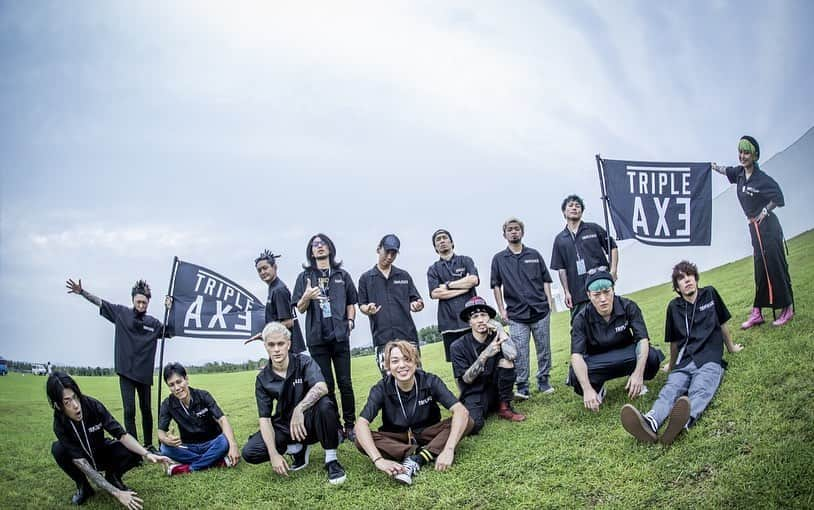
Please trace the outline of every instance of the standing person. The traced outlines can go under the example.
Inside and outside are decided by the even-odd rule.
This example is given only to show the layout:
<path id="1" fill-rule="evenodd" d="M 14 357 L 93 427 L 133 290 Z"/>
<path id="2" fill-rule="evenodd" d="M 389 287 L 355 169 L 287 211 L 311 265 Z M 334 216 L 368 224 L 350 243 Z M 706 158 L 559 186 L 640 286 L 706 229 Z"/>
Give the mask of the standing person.
<path id="1" fill-rule="evenodd" d="M 723 358 L 723 346 L 732 354 L 743 350 L 742 344 L 734 344 L 726 324 L 731 316 L 725 304 L 713 286 L 698 288 L 699 275 L 696 265 L 686 261 L 682 261 L 673 268 L 672 277 L 673 288 L 679 295 L 668 304 L 666 316 L 665 339 L 670 345 L 670 357 L 667 381 L 650 411 L 643 415 L 632 405 L 626 403 L 621 412 L 621 419 L 624 429 L 641 441 L 651 443 L 658 441 L 667 445 L 671 444 L 680 432 L 694 425 L 711 401 L 721 382 L 726 364 Z M 658 429 L 669 416 L 669 422 L 662 436 L 658 437 Z"/>
<path id="2" fill-rule="evenodd" d="M 758 143 L 753 137 L 744 134 L 739 141 L 738 147 L 740 166 L 726 167 L 712 163 L 712 169 L 726 176 L 730 183 L 736 184 L 737 197 L 747 218 L 753 248 L 755 291 L 752 313 L 741 326 L 743 330 L 765 323 L 761 308 L 768 307 L 774 311 L 781 308 L 780 316 L 775 319 L 772 325 L 781 326 L 790 321 L 794 315 L 794 305 L 792 285 L 784 249 L 784 236 L 779 220 L 773 212 L 776 208 L 785 206 L 782 190 L 774 179 L 760 169 L 758 162 L 760 151 Z"/>
<path id="3" fill-rule="evenodd" d="M 142 458 L 154 463 L 170 463 L 169 458 L 151 453 L 141 446 L 135 438 L 128 434 L 112 416 L 101 402 L 89 396 L 83 395 L 75 380 L 66 373 L 55 371 L 47 378 L 46 393 L 53 412 L 53 429 L 57 439 L 52 445 L 52 455 L 61 469 L 75 482 L 77 489 L 70 502 L 75 505 L 81 505 L 95 493 L 87 478 L 99 488 L 107 492 L 116 499 L 126 508 L 133 510 L 142 508 L 142 499 L 122 482 L 122 475 L 140 463 Z M 105 432 L 116 438 L 116 441 L 105 438 Z M 104 477 L 99 471 L 105 471 Z"/>
<path id="4" fill-rule="evenodd" d="M 265 307 L 265 323 L 279 322 L 288 328 L 291 333 L 293 353 L 305 352 L 306 348 L 295 310 L 295 306 L 291 300 L 291 293 L 283 281 L 278 277 L 276 260 L 281 255 L 275 255 L 269 250 L 264 250 L 255 261 L 255 267 L 261 280 L 268 285 L 268 295 Z M 245 342 L 246 343 L 256 339 L 260 339 L 262 335 L 258 334 Z"/>
<path id="5" fill-rule="evenodd" d="M 516 218 L 510 218 L 503 223 L 503 236 L 508 242 L 507 248 L 493 256 L 491 267 L 491 283 L 498 309 L 503 320 L 508 321 L 511 338 L 518 350 L 516 364 L 517 385 L 516 397 L 525 400 L 529 398 L 530 335 L 533 335 L 537 356 L 538 370 L 536 375 L 538 391 L 547 394 L 554 393 L 554 388 L 550 385 L 549 376 L 551 365 L 550 328 L 551 278 L 542 255 L 536 250 L 521 244 L 524 233 L 524 223 Z"/>
<path id="6" fill-rule="evenodd" d="M 371 388 L 368 399 L 356 425 L 357 448 L 368 456 L 377 468 L 401 483 L 411 486 L 413 478 L 421 468 L 434 460 L 435 470 L 444 471 L 452 465 L 457 444 L 474 426 L 467 410 L 449 390 L 440 378 L 418 368 L 420 357 L 417 349 L 408 341 L 396 340 L 385 345 L 385 356 L 388 374 Z M 370 424 L 376 417 L 382 411 L 382 426 L 376 432 L 370 431 Z M 441 421 L 439 403 L 452 412 L 452 417 Z"/>
<path id="7" fill-rule="evenodd" d="M 442 336 L 446 361 L 451 362 L 450 346 L 456 339 L 470 331 L 468 324 L 461 320 L 459 316 L 467 301 L 476 295 L 475 289 L 479 284 L 479 274 L 471 257 L 454 254 L 454 243 L 450 233 L 444 229 L 438 229 L 432 237 L 434 247 L 439 256 L 439 260 L 435 261 L 428 269 L 427 276 L 430 298 L 439 300 L 437 313 L 438 321 L 438 328 Z"/>
<path id="8" fill-rule="evenodd" d="M 599 224 L 582 221 L 584 206 L 582 198 L 577 195 L 569 195 L 563 200 L 561 208 L 566 222 L 565 229 L 555 237 L 550 261 L 551 269 L 558 271 L 559 279 L 565 295 L 565 304 L 570 310 L 572 323 L 577 313 L 590 302 L 585 291 L 585 280 L 589 271 L 602 269 L 609 271 L 615 281 L 617 277 L 618 249 L 615 241 Z M 610 254 L 608 254 L 608 239 L 610 243 Z"/>
<path id="9" fill-rule="evenodd" d="M 163 378 L 171 393 L 161 404 L 159 414 L 158 436 L 161 453 L 179 463 L 168 466 L 167 474 L 171 476 L 206 469 L 215 465 L 231 467 L 238 463 L 240 455 L 231 424 L 209 392 L 190 387 L 185 367 L 178 362 L 166 364 L 163 370 Z M 170 420 L 175 420 L 179 430 L 179 436 L 169 433 Z"/>
<path id="10" fill-rule="evenodd" d="M 120 389 L 123 405 L 125 428 L 132 437 L 138 439 L 135 421 L 135 394 L 138 393 L 139 407 L 142 419 L 142 426 L 145 447 L 152 452 L 157 452 L 152 444 L 153 420 L 151 404 L 151 389 L 157 341 L 163 334 L 168 338 L 173 336 L 172 324 L 167 324 L 165 328 L 160 321 L 146 313 L 151 296 L 150 286 L 143 280 L 137 280 L 131 291 L 133 308 L 107 302 L 83 289 L 81 279 L 76 282 L 68 278 L 66 285 L 68 292 L 79 295 L 98 307 L 101 315 L 115 325 L 114 336 L 115 370 L 119 377 Z M 170 307 L 170 298 L 165 299 L 165 306 Z"/>
<path id="11" fill-rule="evenodd" d="M 358 301 L 357 292 L 350 274 L 341 268 L 341 262 L 336 260 L 336 250 L 334 244 L 328 236 L 320 233 L 311 237 L 306 248 L 307 263 L 303 265 L 304 271 L 298 276 L 292 297 L 292 301 L 300 313 L 306 313 L 306 340 L 311 355 L 321 369 L 327 384 L 329 398 L 336 404 L 335 385 L 338 385 L 341 398 L 344 429 L 339 432 L 352 442 L 355 436 L 353 429 L 355 422 L 355 400 L 351 377 L 350 333 L 355 327 L 355 305 Z"/>
<path id="12" fill-rule="evenodd" d="M 359 281 L 359 308 L 369 319 L 377 363 L 383 377 L 387 371 L 384 359 L 384 347 L 390 341 L 398 339 L 406 339 L 418 348 L 418 336 L 416 327 L 410 314 L 423 310 L 424 304 L 414 284 L 412 277 L 405 271 L 393 265 L 400 248 L 400 240 L 392 233 L 383 237 L 377 247 L 378 260 L 375 266 L 361 275 Z"/>
<path id="13" fill-rule="evenodd" d="M 477 434 L 484 425 L 487 415 L 496 411 L 499 417 L 514 422 L 525 421 L 525 416 L 514 411 L 512 407 L 512 389 L 515 379 L 515 368 L 514 361 L 517 355 L 517 351 L 513 343 L 499 323 L 490 323 L 497 313 L 482 297 L 476 296 L 469 300 L 460 315 L 462 320 L 467 320 L 470 325 L 470 332 L 460 338 L 451 347 L 453 373 L 461 391 L 459 399 L 464 405 L 474 423 L 472 433 Z"/>
<path id="14" fill-rule="evenodd" d="M 308 465 L 311 445 L 319 442 L 325 452 L 325 467 L 330 485 L 337 485 L 346 481 L 346 473 L 337 458 L 339 419 L 334 401 L 327 397 L 328 391 L 322 372 L 312 357 L 290 352 L 290 331 L 280 323 L 273 322 L 266 325 L 262 333 L 263 342 L 270 361 L 256 377 L 256 398 L 259 417 L 259 431 L 250 436 L 242 451 L 243 458 L 250 464 L 257 464 L 269 461 L 277 475 L 288 476 L 288 472 L 298 471 Z M 282 455 L 287 454 L 292 455 L 291 464 Z"/>

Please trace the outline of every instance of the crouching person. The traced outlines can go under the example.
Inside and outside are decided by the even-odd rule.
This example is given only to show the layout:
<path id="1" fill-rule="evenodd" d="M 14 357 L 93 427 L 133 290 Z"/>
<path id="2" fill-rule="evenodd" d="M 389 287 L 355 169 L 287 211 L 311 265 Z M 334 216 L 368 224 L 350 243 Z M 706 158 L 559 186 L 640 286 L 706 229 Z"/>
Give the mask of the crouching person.
<path id="1" fill-rule="evenodd" d="M 171 476 L 206 469 L 213 466 L 222 466 L 231 467 L 239 461 L 239 451 L 231 425 L 213 397 L 206 391 L 190 387 L 186 371 L 183 365 L 177 362 L 166 365 L 163 370 L 163 377 L 171 393 L 161 404 L 159 414 L 158 435 L 161 453 L 177 462 L 167 467 L 167 474 Z M 178 426 L 180 437 L 168 433 L 171 420 L 175 421 Z"/>
<path id="2" fill-rule="evenodd" d="M 121 477 L 127 471 L 140 464 L 142 458 L 155 463 L 170 463 L 170 458 L 150 453 L 114 419 L 102 403 L 91 397 L 83 395 L 74 379 L 65 373 L 56 371 L 49 376 L 46 386 L 47 395 L 54 412 L 53 429 L 58 440 L 52 444 L 52 453 L 58 465 L 76 484 L 77 490 L 71 500 L 72 504 L 81 505 L 95 493 L 88 479 L 115 498 L 125 507 L 131 509 L 142 509 L 143 500 L 124 484 Z M 106 430 L 116 441 L 104 438 Z"/>
<path id="3" fill-rule="evenodd" d="M 308 466 L 311 445 L 319 442 L 325 451 L 325 466 L 329 483 L 335 485 L 343 483 L 346 478 L 345 471 L 337 459 L 338 435 L 339 424 L 337 408 L 327 396 L 328 388 L 319 367 L 311 357 L 303 354 L 290 353 L 290 330 L 278 322 L 271 322 L 264 327 L 262 334 L 263 342 L 269 357 L 269 363 L 257 376 L 255 389 L 259 418 L 259 430 L 249 438 L 242 451 L 243 459 L 248 463 L 257 464 L 269 461 L 277 474 L 287 476 L 289 471 L 296 471 Z M 283 457 L 284 453 L 291 456 L 290 463 Z"/>
<path id="4" fill-rule="evenodd" d="M 621 418 L 624 429 L 641 441 L 652 443 L 658 440 L 665 445 L 671 444 L 680 432 L 692 426 L 710 403 L 723 377 L 725 362 L 722 357 L 724 344 L 730 354 L 743 350 L 742 344 L 734 344 L 726 324 L 730 317 L 730 312 L 713 286 L 698 288 L 698 271 L 695 265 L 684 260 L 673 268 L 672 279 L 674 289 L 679 295 L 668 304 L 666 317 L 665 340 L 670 343 L 670 361 L 667 367 L 669 374 L 667 380 L 651 410 L 643 416 L 634 406 L 627 404 L 622 408 Z M 658 429 L 669 416 L 669 422 L 662 436 L 658 437 Z"/>
<path id="5" fill-rule="evenodd" d="M 469 412 L 471 419 L 475 422 L 471 433 L 477 433 L 482 428 L 489 413 L 496 411 L 500 418 L 515 422 L 526 420 L 525 416 L 514 411 L 511 405 L 515 378 L 514 360 L 517 354 L 514 344 L 502 327 L 498 327 L 490 321 L 496 316 L 496 310 L 487 304 L 483 298 L 476 296 L 467 302 L 459 317 L 470 324 L 471 331 L 454 342 L 451 347 L 453 372 L 461 391 L 459 399 Z"/>
<path id="6" fill-rule="evenodd" d="M 402 484 L 410 485 L 414 476 L 427 464 L 434 461 L 436 470 L 444 472 L 453 462 L 455 449 L 460 439 L 475 426 L 467 410 L 448 389 L 440 378 L 417 368 L 420 363 L 419 352 L 413 344 L 405 340 L 396 340 L 388 343 L 384 349 L 384 365 L 387 371 L 385 376 L 371 388 L 367 402 L 355 426 L 357 448 L 368 456 L 376 467 Z M 383 414 L 382 425 L 378 431 L 370 431 L 370 424 L 376 417 L 380 410 Z M 452 412 L 452 417 L 442 421 L 438 402 Z"/>

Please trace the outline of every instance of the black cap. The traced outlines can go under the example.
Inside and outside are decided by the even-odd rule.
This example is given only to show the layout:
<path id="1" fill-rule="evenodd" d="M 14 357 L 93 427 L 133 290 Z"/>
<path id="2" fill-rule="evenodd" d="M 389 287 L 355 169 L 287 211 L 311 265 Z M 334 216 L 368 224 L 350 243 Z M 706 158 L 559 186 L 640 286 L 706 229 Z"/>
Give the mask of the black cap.
<path id="1" fill-rule="evenodd" d="M 490 306 L 488 304 L 485 299 L 479 296 L 474 296 L 466 302 L 464 309 L 460 312 L 459 316 L 463 322 L 468 322 L 471 315 L 476 312 L 483 311 L 487 313 L 493 319 L 497 314 L 496 310 Z"/>
<path id="2" fill-rule="evenodd" d="M 604 270 L 599 270 L 589 274 L 586 280 L 585 287 L 586 293 L 591 284 L 599 280 L 609 280 L 614 287 L 614 279 L 612 275 L 608 271 Z"/>
<path id="3" fill-rule="evenodd" d="M 398 237 L 394 234 L 386 234 L 381 240 L 379 246 L 387 251 L 393 250 L 394 251 L 399 252 L 400 246 L 400 241 Z"/>

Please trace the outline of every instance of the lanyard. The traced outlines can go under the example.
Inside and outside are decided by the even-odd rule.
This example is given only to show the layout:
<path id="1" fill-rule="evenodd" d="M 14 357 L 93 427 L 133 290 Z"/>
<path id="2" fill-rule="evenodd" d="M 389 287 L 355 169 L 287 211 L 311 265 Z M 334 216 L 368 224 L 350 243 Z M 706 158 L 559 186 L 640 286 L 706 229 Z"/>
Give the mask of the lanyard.
<path id="1" fill-rule="evenodd" d="M 684 306 L 684 318 L 686 335 L 686 339 L 679 352 L 675 364 L 678 365 L 681 359 L 690 339 L 690 335 L 694 320 L 698 298 L 697 291 L 696 294 L 696 299 L 693 304 L 692 317 L 688 318 L 689 315 L 687 311 L 687 303 L 685 299 Z"/>
<path id="2" fill-rule="evenodd" d="M 96 465 L 87 433 L 87 429 L 85 428 L 83 419 L 79 421 L 81 423 L 87 445 L 87 448 L 84 442 L 83 444 L 82 438 L 79 434 L 72 420 L 69 419 L 71 425 L 80 443 L 80 445 L 85 453 L 87 453 L 91 460 L 93 464 L 94 469 L 98 471 L 97 465 Z"/>
<path id="3" fill-rule="evenodd" d="M 399 402 L 402 413 L 406 421 L 408 429 L 408 437 L 411 443 L 413 442 L 413 434 L 411 428 L 411 421 L 414 416 L 416 412 L 419 398 L 418 389 L 417 379 L 414 375 L 413 382 L 415 389 L 415 398 L 414 402 L 413 409 L 409 417 L 406 412 L 397 383 L 394 376 L 394 386 Z"/>
<path id="4" fill-rule="evenodd" d="M 179 398 L 179 402 L 182 408 L 189 417 L 190 415 L 190 413 L 188 408 Z M 191 395 L 190 396 L 190 405 L 193 403 Z"/>
<path id="5" fill-rule="evenodd" d="M 567 226 L 566 229 L 568 231 L 570 239 L 572 240 L 577 258 L 578 259 L 582 259 L 582 256 L 580 254 L 577 242 L 577 235 L 579 232 L 579 226 L 576 233 L 572 232 Z"/>

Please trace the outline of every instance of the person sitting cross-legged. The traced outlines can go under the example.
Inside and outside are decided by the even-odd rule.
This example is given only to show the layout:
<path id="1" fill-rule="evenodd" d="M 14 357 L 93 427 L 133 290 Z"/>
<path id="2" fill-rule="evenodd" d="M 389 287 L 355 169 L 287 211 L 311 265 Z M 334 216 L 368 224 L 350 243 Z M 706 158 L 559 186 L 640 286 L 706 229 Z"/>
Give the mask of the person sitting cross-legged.
<path id="1" fill-rule="evenodd" d="M 409 485 L 420 468 L 435 460 L 435 470 L 444 471 L 452 464 L 457 443 L 475 426 L 467 410 L 448 389 L 440 378 L 417 368 L 420 363 L 419 353 L 413 344 L 406 340 L 389 341 L 384 350 L 384 363 L 388 368 L 387 375 L 371 388 L 367 402 L 355 426 L 357 447 L 370 458 L 378 469 L 391 476 L 398 482 Z M 382 425 L 378 431 L 370 431 L 370 424 L 379 412 L 383 411 Z M 452 412 L 452 417 L 442 421 L 438 402 Z"/>
<path id="2" fill-rule="evenodd" d="M 176 463 L 168 466 L 167 474 L 171 476 L 206 469 L 213 466 L 223 466 L 230 467 L 236 465 L 240 457 L 237 443 L 231 426 L 227 418 L 209 392 L 190 387 L 185 367 L 176 361 L 165 366 L 163 370 L 163 378 L 172 393 L 162 402 L 159 413 L 158 435 L 161 454 L 173 459 Z M 180 437 L 170 433 L 169 428 L 172 419 L 179 427 Z"/>

